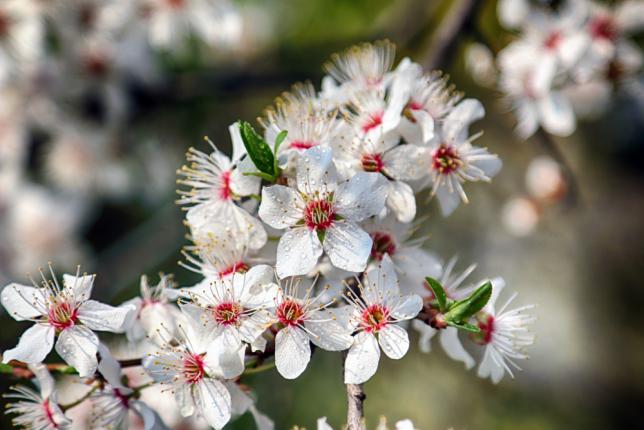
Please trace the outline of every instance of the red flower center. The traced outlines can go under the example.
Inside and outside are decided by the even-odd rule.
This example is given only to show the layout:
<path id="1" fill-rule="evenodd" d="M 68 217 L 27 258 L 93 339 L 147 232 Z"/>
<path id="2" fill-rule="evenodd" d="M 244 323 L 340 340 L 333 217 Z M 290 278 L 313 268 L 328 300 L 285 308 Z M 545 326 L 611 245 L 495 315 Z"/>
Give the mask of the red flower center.
<path id="1" fill-rule="evenodd" d="M 387 233 L 381 232 L 371 232 L 372 244 L 371 257 L 379 261 L 384 257 L 384 254 L 389 254 L 390 256 L 394 254 L 396 250 L 396 246 L 394 241 L 391 235 Z"/>
<path id="2" fill-rule="evenodd" d="M 219 190 L 219 197 L 223 200 L 229 200 L 232 194 L 231 187 L 231 171 L 224 171 L 221 176 L 221 184 Z"/>
<path id="3" fill-rule="evenodd" d="M 53 428 L 58 429 L 60 428 L 58 424 L 54 419 L 54 412 L 50 403 L 49 399 L 45 399 L 42 404 L 43 410 L 43 411 L 48 422 Z"/>
<path id="4" fill-rule="evenodd" d="M 234 273 L 244 273 L 248 271 L 249 270 L 249 266 L 244 262 L 240 261 L 222 270 L 218 273 L 220 277 L 224 277 Z"/>
<path id="5" fill-rule="evenodd" d="M 214 308 L 213 312 L 215 321 L 219 324 L 226 325 L 232 325 L 237 323 L 241 314 L 243 309 L 238 303 L 232 302 L 224 302 L 219 304 Z"/>
<path id="6" fill-rule="evenodd" d="M 557 49 L 563 38 L 560 32 L 556 31 L 552 31 L 544 41 L 543 44 L 546 49 L 551 50 Z"/>
<path id="7" fill-rule="evenodd" d="M 294 149 L 299 150 L 304 150 L 317 146 L 317 143 L 310 141 L 299 140 L 295 140 L 291 142 L 289 146 Z"/>
<path id="8" fill-rule="evenodd" d="M 381 154 L 363 154 L 361 158 L 362 167 L 364 171 L 369 172 L 381 172 L 384 166 Z"/>
<path id="9" fill-rule="evenodd" d="M 444 175 L 450 174 L 459 168 L 463 164 L 456 150 L 452 147 L 442 143 L 432 156 L 433 162 L 433 169 Z"/>
<path id="10" fill-rule="evenodd" d="M 204 378 L 205 374 L 205 367 L 204 358 L 205 354 L 195 354 L 189 353 L 184 356 L 183 362 L 183 374 L 186 380 L 190 384 L 195 384 L 199 382 Z"/>
<path id="11" fill-rule="evenodd" d="M 67 302 L 56 302 L 50 306 L 48 313 L 48 321 L 50 325 L 54 327 L 57 331 L 61 331 L 70 327 L 74 326 L 78 319 L 77 316 L 77 309 Z"/>
<path id="12" fill-rule="evenodd" d="M 331 202 L 324 200 L 313 200 L 308 202 L 304 210 L 304 217 L 305 223 L 310 230 L 325 230 L 333 224 L 335 214 L 335 210 Z"/>
<path id="13" fill-rule="evenodd" d="M 472 334 L 471 338 L 477 343 L 481 345 L 489 344 L 492 340 L 492 336 L 494 331 L 494 326 L 495 320 L 494 316 L 486 313 L 481 313 L 476 317 L 477 321 L 477 325 L 480 329 L 480 333 Z"/>
<path id="14" fill-rule="evenodd" d="M 374 304 L 362 311 L 361 320 L 362 326 L 366 332 L 370 333 L 373 332 L 377 332 L 383 328 L 388 324 L 389 320 L 389 316 L 390 312 L 389 309 L 379 304 Z"/>
<path id="15" fill-rule="evenodd" d="M 589 26 L 589 30 L 591 35 L 594 39 L 603 39 L 607 40 L 612 41 L 616 39 L 618 35 L 618 31 L 614 22 L 610 17 L 606 16 L 597 16 L 590 20 Z"/>
<path id="16" fill-rule="evenodd" d="M 121 404 L 124 408 L 129 409 L 129 396 L 126 395 L 121 392 L 118 388 L 114 388 L 113 393 L 115 397 L 119 400 Z"/>
<path id="17" fill-rule="evenodd" d="M 304 320 L 304 310 L 300 304 L 293 300 L 287 299 L 280 303 L 280 305 L 278 306 L 276 314 L 279 322 L 285 326 L 296 326 L 302 324 Z"/>
<path id="18" fill-rule="evenodd" d="M 362 126 L 362 131 L 365 133 L 382 124 L 382 120 L 383 118 L 384 112 L 378 112 L 370 114 L 365 122 Z"/>

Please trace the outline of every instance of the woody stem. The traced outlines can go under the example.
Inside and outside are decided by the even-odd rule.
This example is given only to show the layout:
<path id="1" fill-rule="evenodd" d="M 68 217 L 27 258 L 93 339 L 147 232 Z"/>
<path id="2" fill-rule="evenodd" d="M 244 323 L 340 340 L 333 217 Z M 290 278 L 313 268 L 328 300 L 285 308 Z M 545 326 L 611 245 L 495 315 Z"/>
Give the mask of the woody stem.
<path id="1" fill-rule="evenodd" d="M 364 403 L 366 396 L 363 384 L 346 384 L 347 398 L 347 430 L 365 430 L 364 409 Z M 346 361 L 347 351 L 344 351 L 342 355 L 343 363 Z M 344 363 L 343 365 L 343 374 L 344 372 Z"/>

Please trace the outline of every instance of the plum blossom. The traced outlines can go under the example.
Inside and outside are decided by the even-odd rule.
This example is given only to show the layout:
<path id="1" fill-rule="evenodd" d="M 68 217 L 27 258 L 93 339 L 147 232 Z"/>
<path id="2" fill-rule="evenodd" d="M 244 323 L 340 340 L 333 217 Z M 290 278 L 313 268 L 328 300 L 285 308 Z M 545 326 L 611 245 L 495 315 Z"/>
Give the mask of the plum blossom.
<path id="1" fill-rule="evenodd" d="M 42 284 L 41 288 L 32 280 L 33 287 L 14 283 L 5 286 L 0 295 L 2 304 L 10 315 L 18 321 L 31 321 L 36 323 L 24 332 L 15 348 L 3 352 L 3 362 L 7 363 L 13 359 L 29 363 L 38 363 L 43 361 L 54 346 L 54 338 L 56 351 L 68 364 L 76 369 L 82 378 L 94 373 L 98 365 L 96 356 L 99 340 L 93 330 L 119 333 L 123 331 L 125 324 L 133 310 L 130 306 L 116 308 L 90 299 L 95 275 L 80 275 L 80 268 L 75 275 L 63 274 L 63 287 L 59 283 L 50 265 L 52 279 L 48 280 L 41 270 Z"/>
<path id="2" fill-rule="evenodd" d="M 57 394 L 54 380 L 44 364 L 30 364 L 28 367 L 34 374 L 39 387 L 39 393 L 30 388 L 19 385 L 12 388 L 13 392 L 4 395 L 5 398 L 12 399 L 16 401 L 6 405 L 6 414 L 17 414 L 12 421 L 14 426 L 22 428 L 32 428 L 42 430 L 69 430 L 72 423 L 65 415 L 57 402 Z"/>
<path id="3" fill-rule="evenodd" d="M 457 104 L 446 116 L 442 122 L 439 132 L 434 134 L 433 138 L 422 147 L 424 156 L 420 158 L 415 162 L 408 162 L 406 170 L 401 169 L 397 179 L 406 180 L 417 180 L 422 179 L 431 184 L 431 195 L 437 197 L 443 216 L 448 216 L 457 208 L 461 201 L 467 203 L 468 199 L 463 188 L 463 183 L 470 181 L 476 182 L 480 181 L 489 182 L 501 168 L 501 161 L 497 156 L 488 152 L 486 148 L 479 147 L 472 145 L 472 141 L 480 136 L 480 134 L 469 136 L 468 130 L 471 123 L 483 117 L 485 113 L 484 108 L 478 100 L 472 99 L 466 99 Z"/>
<path id="4" fill-rule="evenodd" d="M 513 294 L 500 309 L 496 310 L 495 305 L 504 285 L 502 284 L 493 289 L 492 296 L 484 308 L 474 318 L 475 323 L 480 328 L 480 333 L 470 335 L 474 341 L 485 348 L 484 356 L 478 368 L 477 375 L 482 378 L 490 378 L 494 384 L 499 383 L 506 372 L 512 377 L 514 377 L 512 369 L 521 370 L 515 361 L 529 358 L 524 349 L 534 343 L 534 335 L 529 331 L 529 326 L 536 320 L 535 316 L 525 313 L 525 311 L 534 308 L 534 304 L 506 310 L 516 297 L 518 293 Z"/>
<path id="5" fill-rule="evenodd" d="M 179 180 L 180 184 L 191 187 L 189 190 L 180 190 L 179 204 L 193 205 L 188 209 L 186 218 L 194 237 L 198 240 L 213 229 L 227 228 L 249 236 L 249 246 L 253 249 L 261 248 L 266 243 L 266 233 L 260 221 L 238 205 L 243 197 L 259 193 L 260 179 L 253 176 L 246 176 L 239 170 L 238 165 L 245 153 L 239 130 L 239 124 L 235 123 L 229 127 L 234 150 L 232 159 L 221 153 L 213 143 L 208 141 L 212 149 L 210 155 L 190 147 L 187 157 L 190 166 L 185 166 L 177 173 L 184 178 Z"/>
<path id="6" fill-rule="evenodd" d="M 368 217 L 379 214 L 383 210 L 386 197 L 386 183 L 380 174 L 361 172 L 355 174 L 350 180 L 338 183 L 332 152 L 329 148 L 315 147 L 306 151 L 297 161 L 296 188 L 277 185 L 263 188 L 259 216 L 266 223 L 275 229 L 287 229 L 280 239 L 278 246 L 276 270 L 279 278 L 307 274 L 312 270 L 324 251 L 334 266 L 348 271 L 359 272 L 365 268 L 371 249 L 372 241 L 368 234 L 359 227 L 358 223 Z"/>
<path id="7" fill-rule="evenodd" d="M 346 319 L 344 315 L 346 308 L 328 308 L 336 301 L 322 302 L 323 294 L 312 296 L 313 286 L 307 288 L 303 295 L 301 292 L 299 279 L 291 278 L 285 281 L 285 285 L 280 288 L 274 307 L 273 321 L 279 325 L 275 340 L 275 361 L 278 372 L 287 379 L 295 379 L 306 369 L 311 356 L 310 342 L 323 349 L 330 351 L 341 351 L 350 347 L 353 341 L 351 336 L 352 328 L 348 326 Z"/>
<path id="8" fill-rule="evenodd" d="M 274 271 L 272 267 L 265 265 L 259 265 L 251 268 L 244 273 L 236 273 L 229 277 L 217 279 L 211 279 L 207 278 L 193 287 L 179 289 L 180 294 L 184 297 L 189 298 L 192 304 L 184 304 L 183 307 L 197 305 L 200 309 L 200 318 L 203 324 L 211 331 L 214 338 L 221 339 L 223 345 L 232 352 L 243 349 L 242 341 L 257 349 L 263 350 L 266 342 L 260 335 L 271 325 L 272 319 L 268 309 L 274 306 L 277 294 L 278 287 L 274 282 Z"/>
<path id="9" fill-rule="evenodd" d="M 130 305 L 134 307 L 131 319 L 126 329 L 126 334 L 129 341 L 133 342 L 142 340 L 147 336 L 157 343 L 160 341 L 159 334 L 162 330 L 174 333 L 179 311 L 169 300 L 171 295 L 169 292 L 173 287 L 172 275 L 161 275 L 159 282 L 156 286 L 150 286 L 147 276 L 142 275 L 140 281 L 140 297 L 136 297 L 125 302 L 124 305 Z"/>
<path id="10" fill-rule="evenodd" d="M 359 384 L 367 381 L 376 373 L 380 356 L 380 348 L 389 357 L 393 359 L 400 359 L 406 354 L 409 348 L 409 340 L 407 332 L 399 323 L 413 318 L 419 313 L 423 306 L 421 297 L 417 295 L 401 295 L 394 267 L 389 256 L 385 255 L 379 265 L 368 270 L 364 283 L 360 285 L 359 294 L 352 291 L 345 296 L 352 308 L 349 322 L 352 328 L 358 333 L 354 335 L 353 343 L 346 357 L 344 378 L 345 384 Z"/>
<path id="11" fill-rule="evenodd" d="M 144 361 L 144 368 L 157 382 L 169 388 L 174 394 L 182 416 L 187 417 L 195 415 L 203 417 L 210 426 L 220 430 L 231 418 L 231 395 L 222 380 L 237 377 L 243 372 L 243 366 L 236 364 L 243 359 L 243 349 L 231 355 L 216 337 L 214 332 L 203 325 L 198 314 L 194 313 L 192 309 L 184 308 L 184 320 L 178 324 L 180 336 L 172 344 L 166 343 L 161 350 L 153 354 Z"/>

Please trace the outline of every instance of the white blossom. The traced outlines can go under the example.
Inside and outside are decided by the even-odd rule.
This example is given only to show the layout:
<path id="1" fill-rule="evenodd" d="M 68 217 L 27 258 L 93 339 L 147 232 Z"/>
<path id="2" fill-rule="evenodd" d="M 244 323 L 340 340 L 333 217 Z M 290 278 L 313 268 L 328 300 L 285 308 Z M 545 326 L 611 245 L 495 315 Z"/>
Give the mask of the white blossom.
<path id="1" fill-rule="evenodd" d="M 48 280 L 41 270 L 42 282 L 41 288 L 32 280 L 33 286 L 29 286 L 13 283 L 6 286 L 0 295 L 1 302 L 9 314 L 18 321 L 28 320 L 36 323 L 24 332 L 15 348 L 3 352 L 3 362 L 8 363 L 11 359 L 31 363 L 42 362 L 54 346 L 54 338 L 57 353 L 83 377 L 93 374 L 98 365 L 96 354 L 99 342 L 93 330 L 115 332 L 122 332 L 126 321 L 133 309 L 129 306 L 116 308 L 89 299 L 94 281 L 94 275 L 79 276 L 79 270 L 75 276 L 66 274 L 63 277 L 63 287 L 59 284 L 50 266 L 52 280 Z"/>

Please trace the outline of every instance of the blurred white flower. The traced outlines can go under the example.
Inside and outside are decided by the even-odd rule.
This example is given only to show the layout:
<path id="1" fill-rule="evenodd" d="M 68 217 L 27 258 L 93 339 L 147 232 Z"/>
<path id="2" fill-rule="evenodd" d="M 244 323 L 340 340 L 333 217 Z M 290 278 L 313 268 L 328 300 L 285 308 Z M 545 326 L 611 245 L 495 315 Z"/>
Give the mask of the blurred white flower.
<path id="1" fill-rule="evenodd" d="M 525 175 L 526 187 L 529 193 L 536 199 L 550 201 L 555 201 L 562 197 L 565 193 L 566 184 L 559 164 L 551 158 L 547 156 L 540 156 L 535 158 L 530 162 Z"/>
<path id="2" fill-rule="evenodd" d="M 540 211 L 538 207 L 532 200 L 522 197 L 516 197 L 507 201 L 502 208 L 501 217 L 504 227 L 511 233 L 517 236 L 526 236 L 531 234 L 535 230 L 540 219 Z"/>

